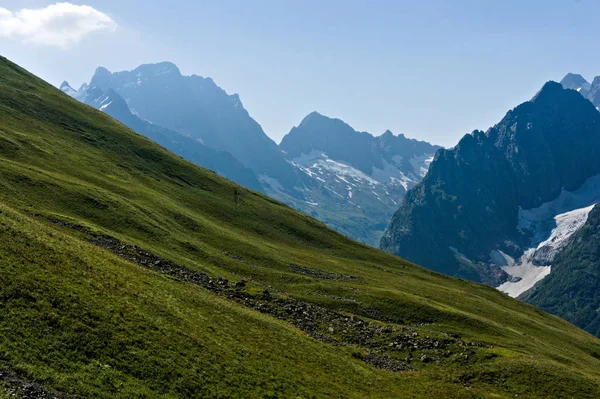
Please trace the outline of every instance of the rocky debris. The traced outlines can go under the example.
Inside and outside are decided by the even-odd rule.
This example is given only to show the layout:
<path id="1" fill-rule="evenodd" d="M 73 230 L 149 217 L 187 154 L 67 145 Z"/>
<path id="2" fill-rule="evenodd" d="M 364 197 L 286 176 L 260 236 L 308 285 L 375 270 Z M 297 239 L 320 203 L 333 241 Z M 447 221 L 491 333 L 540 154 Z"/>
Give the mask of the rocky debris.
<path id="1" fill-rule="evenodd" d="M 476 270 L 479 274 L 482 283 L 494 287 L 496 287 L 510 279 L 510 275 L 503 270 L 500 266 L 493 264 L 486 264 L 481 262 L 477 264 Z"/>
<path id="2" fill-rule="evenodd" d="M 253 295 L 245 291 L 247 282 L 243 280 L 233 283 L 222 277 L 213 278 L 202 272 L 192 270 L 157 256 L 135 245 L 123 243 L 116 238 L 92 232 L 86 228 L 51 219 L 47 219 L 58 225 L 71 228 L 85 233 L 89 242 L 106 249 L 123 258 L 140 266 L 175 278 L 179 280 L 201 286 L 218 295 L 226 297 L 248 307 L 290 323 L 313 338 L 326 343 L 337 345 L 350 345 L 367 351 L 368 355 L 361 358 L 365 362 L 379 368 L 394 372 L 413 370 L 408 364 L 416 357 L 422 364 L 432 362 L 438 363 L 459 353 L 461 361 L 468 358 L 478 347 L 486 347 L 485 344 L 464 341 L 457 336 L 448 333 L 441 339 L 420 336 L 413 327 L 394 324 L 384 324 L 337 312 L 311 303 L 280 295 L 275 296 L 266 288 L 259 294 Z M 377 321 L 385 320 L 376 309 L 364 309 L 365 313 Z M 343 276 L 295 266 L 301 270 Z"/>
<path id="3" fill-rule="evenodd" d="M 73 399 L 76 397 L 48 391 L 40 384 L 33 382 L 29 382 L 22 378 L 12 371 L 6 370 L 0 370 L 0 382 L 4 383 L 4 386 L 0 386 L 0 392 L 3 391 L 11 397 L 22 399 Z"/>
<path id="4" fill-rule="evenodd" d="M 378 356 L 373 354 L 369 352 L 368 355 L 362 357 L 362 360 L 368 364 L 372 365 L 377 368 L 383 369 L 395 372 L 408 371 L 416 371 L 416 369 L 410 366 L 403 362 L 391 357 L 383 355 L 384 356 Z"/>
<path id="5" fill-rule="evenodd" d="M 295 272 L 307 275 L 315 278 L 322 279 L 332 280 L 353 281 L 363 281 L 355 276 L 346 275 L 318 270 L 300 266 L 293 264 L 289 264 L 289 268 Z"/>
<path id="6" fill-rule="evenodd" d="M 267 289 L 265 289 L 262 294 L 261 297 L 261 299 L 269 301 L 273 298 L 272 297 L 270 293 Z"/>

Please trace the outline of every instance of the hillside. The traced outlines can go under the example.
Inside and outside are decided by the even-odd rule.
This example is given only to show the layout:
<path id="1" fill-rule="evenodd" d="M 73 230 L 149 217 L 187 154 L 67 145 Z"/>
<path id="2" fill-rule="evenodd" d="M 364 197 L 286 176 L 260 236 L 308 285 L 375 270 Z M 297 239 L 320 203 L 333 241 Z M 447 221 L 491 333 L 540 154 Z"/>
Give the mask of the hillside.
<path id="1" fill-rule="evenodd" d="M 423 398 L 597 398 L 600 394 L 600 341 L 560 319 L 511 298 L 487 286 L 442 276 L 343 237 L 318 222 L 258 193 L 240 187 L 169 152 L 98 111 L 80 103 L 0 57 L 0 337 L 0 397 L 44 391 L 59 397 L 132 398 L 252 397 Z"/>

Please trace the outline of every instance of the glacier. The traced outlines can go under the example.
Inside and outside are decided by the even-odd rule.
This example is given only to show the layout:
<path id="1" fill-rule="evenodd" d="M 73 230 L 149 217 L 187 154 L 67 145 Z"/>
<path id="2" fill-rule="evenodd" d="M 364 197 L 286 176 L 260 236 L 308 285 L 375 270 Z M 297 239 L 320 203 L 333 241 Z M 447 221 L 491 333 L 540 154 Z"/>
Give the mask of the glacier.
<path id="1" fill-rule="evenodd" d="M 553 200 L 531 209 L 519 209 L 518 227 L 524 234 L 528 234 L 531 238 L 530 246 L 524 250 L 523 254 L 516 260 L 499 250 L 491 251 L 490 256 L 490 262 L 499 266 L 512 278 L 496 288 L 513 297 L 518 297 L 533 287 L 551 272 L 552 261 L 558 252 L 568 243 L 570 239 L 586 222 L 589 214 L 595 205 L 600 203 L 600 174 L 586 180 L 580 188 L 571 192 L 564 190 Z"/>

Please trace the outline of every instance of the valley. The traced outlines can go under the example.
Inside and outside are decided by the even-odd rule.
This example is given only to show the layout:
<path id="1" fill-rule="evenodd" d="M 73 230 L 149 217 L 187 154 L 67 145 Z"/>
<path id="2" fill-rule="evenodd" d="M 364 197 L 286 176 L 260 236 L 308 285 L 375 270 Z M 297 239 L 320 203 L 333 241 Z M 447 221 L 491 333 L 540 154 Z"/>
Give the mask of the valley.
<path id="1" fill-rule="evenodd" d="M 598 396 L 600 340 L 568 323 L 487 286 L 439 274 L 347 238 L 318 221 L 260 193 L 241 187 L 172 153 L 101 112 L 82 104 L 2 57 L 0 61 L 0 258 L 0 348 L 1 392 L 22 391 L 26 385 L 62 397 L 132 398 L 204 397 L 344 397 L 545 398 L 551 396 L 594 398 Z"/>

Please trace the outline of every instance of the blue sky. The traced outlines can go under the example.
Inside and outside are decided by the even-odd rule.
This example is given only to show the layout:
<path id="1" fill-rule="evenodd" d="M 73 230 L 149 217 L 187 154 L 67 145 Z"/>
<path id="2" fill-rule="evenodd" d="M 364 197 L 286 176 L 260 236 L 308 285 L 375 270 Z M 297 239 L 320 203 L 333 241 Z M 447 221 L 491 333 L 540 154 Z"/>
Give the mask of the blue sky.
<path id="1" fill-rule="evenodd" d="M 80 41 L 58 46 L 55 36 L 35 41 L 27 40 L 27 31 L 4 33 L 0 24 L 0 53 L 56 85 L 67 79 L 75 86 L 90 79 L 96 67 L 102 65 L 113 71 L 133 68 L 142 63 L 167 60 L 175 62 L 185 74 L 209 76 L 230 93 L 239 93 L 246 108 L 276 142 L 312 110 L 342 119 L 358 130 L 381 134 L 385 129 L 448 146 L 454 145 L 463 134 L 476 129 L 486 129 L 500 120 L 507 110 L 532 97 L 546 80 L 559 80 L 568 72 L 582 73 L 589 80 L 600 73 L 600 54 L 597 50 L 597 19 L 600 14 L 600 0 L 458 0 L 384 1 L 332 0 L 178 1 L 86 0 L 72 4 L 90 6 L 113 19 L 114 26 L 81 35 Z M 23 8 L 42 9 L 55 2 L 31 0 L 3 0 L 0 7 L 14 13 Z"/>

